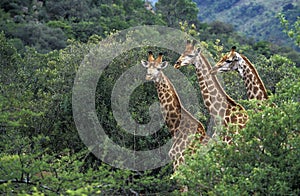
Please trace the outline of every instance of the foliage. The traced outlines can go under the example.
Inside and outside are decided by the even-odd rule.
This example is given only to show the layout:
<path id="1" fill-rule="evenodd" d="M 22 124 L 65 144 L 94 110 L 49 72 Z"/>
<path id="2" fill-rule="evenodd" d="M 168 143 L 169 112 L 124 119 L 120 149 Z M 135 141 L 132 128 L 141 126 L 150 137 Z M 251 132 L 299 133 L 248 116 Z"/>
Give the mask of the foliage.
<path id="1" fill-rule="evenodd" d="M 162 14 L 163 18 L 167 23 L 170 27 L 178 27 L 180 22 L 188 21 L 192 23 L 197 23 L 197 17 L 198 9 L 196 5 L 193 1 L 189 0 L 164 0 L 160 0 L 155 4 L 158 13 Z"/>
<path id="2" fill-rule="evenodd" d="M 11 38 L 19 38 L 26 45 L 34 47 L 40 52 L 45 53 L 55 49 L 61 49 L 66 47 L 67 38 L 74 38 L 81 41 L 86 42 L 90 36 L 96 34 L 104 37 L 112 31 L 125 29 L 131 26 L 157 24 L 161 25 L 165 23 L 160 16 L 154 14 L 144 8 L 142 0 L 126 1 L 110 1 L 100 2 L 91 0 L 85 1 L 62 0 L 38 1 L 16 1 L 2 1 L 0 4 L 0 13 L 1 23 L 0 30 L 2 30 Z"/>
<path id="3" fill-rule="evenodd" d="M 0 4 L 0 111 L 0 194 L 39 195 L 93 195 L 97 194 L 112 195 L 159 194 L 166 195 L 175 194 L 181 184 L 189 184 L 191 193 L 235 194 L 272 194 L 275 190 L 279 193 L 300 193 L 297 189 L 299 165 L 297 157 L 299 157 L 299 67 L 300 63 L 299 54 L 289 48 L 274 45 L 264 41 L 258 42 L 244 37 L 236 33 L 232 26 L 218 22 L 208 24 L 197 21 L 197 8 L 192 1 L 158 1 L 155 14 L 144 9 L 142 0 L 110 1 L 64 1 L 60 0 L 38 1 L 2 0 Z M 248 127 L 235 137 L 235 145 L 227 146 L 220 142 L 212 143 L 207 147 L 199 147 L 199 153 L 189 158 L 186 165 L 170 179 L 173 172 L 171 164 L 149 171 L 140 172 L 117 169 L 102 162 L 89 152 L 80 139 L 73 119 L 72 102 L 72 89 L 76 73 L 86 54 L 107 36 L 119 30 L 138 25 L 150 25 L 154 24 L 163 25 L 179 28 L 199 39 L 210 53 L 209 59 L 219 60 L 220 56 L 234 45 L 253 62 L 266 86 L 278 107 L 261 106 L 259 113 L 255 113 L 255 103 L 243 102 L 252 118 Z M 115 58 L 99 78 L 95 96 L 95 107 L 99 121 L 106 128 L 107 134 L 111 139 L 122 147 L 138 150 L 152 149 L 163 144 L 171 137 L 166 127 L 162 127 L 159 132 L 146 137 L 134 136 L 123 130 L 116 122 L 111 107 L 111 93 L 116 82 L 122 74 L 145 58 L 148 50 L 152 50 L 156 54 L 161 51 L 165 52 L 165 59 L 171 64 L 178 58 L 178 54 L 162 48 L 150 47 L 132 49 Z M 146 123 L 150 120 L 149 106 L 158 99 L 153 83 L 146 83 L 134 89 L 129 102 L 129 112 L 135 122 Z M 241 102 L 245 91 L 241 78 L 236 73 L 220 75 L 228 93 Z M 194 70 L 190 65 L 181 70 L 197 90 L 200 108 L 187 108 L 198 110 L 197 118 L 207 126 L 208 113 L 202 103 L 200 92 Z M 177 13 L 170 16 L 169 11 Z M 289 5 L 284 10 L 291 10 Z M 291 18 L 292 14 L 287 16 L 287 20 Z"/>
<path id="4" fill-rule="evenodd" d="M 190 188 L 187 195 L 197 195 L 201 194 L 206 195 L 250 195 L 248 194 L 262 195 L 285 194 L 298 195 L 300 191 L 299 186 L 299 175 L 300 163 L 298 158 L 300 154 L 299 148 L 300 144 L 299 130 L 300 126 L 299 122 L 300 118 L 299 112 L 300 106 L 299 102 L 295 102 L 291 100 L 281 101 L 278 107 L 272 107 L 265 105 L 261 105 L 259 110 L 247 110 L 251 119 L 246 128 L 240 131 L 238 135 L 233 135 L 234 144 L 228 145 L 217 139 L 206 146 L 199 146 L 197 153 L 189 157 L 184 165 L 175 173 L 174 178 Z M 293 82 L 289 90 L 285 90 L 286 95 L 290 96 L 299 93 L 299 80 Z M 282 100 L 278 97 L 274 96 L 273 100 Z M 256 102 L 249 104 L 257 108 Z"/>
<path id="5" fill-rule="evenodd" d="M 69 150 L 65 150 L 63 154 L 58 154 L 55 156 L 42 153 L 37 149 L 43 146 L 36 146 L 33 152 L 26 152 L 22 148 L 18 155 L 14 155 L 2 154 L 0 161 L 1 171 L 0 192 L 3 194 L 23 194 L 30 195 L 32 194 L 57 195 L 61 194 L 66 195 L 82 195 L 99 194 L 112 195 L 142 193 L 147 194 L 153 192 L 158 192 L 165 193 L 174 185 L 166 174 L 167 171 L 162 170 L 157 174 L 152 174 L 151 171 L 141 172 L 133 172 L 133 171 L 117 169 L 103 163 L 100 165 L 95 161 L 90 161 L 91 157 L 86 150 L 72 155 Z M 30 148 L 30 143 L 27 139 L 27 145 L 23 144 L 25 148 Z M 90 168 L 86 168 L 89 162 Z M 21 140 L 18 137 L 17 141 Z"/>
<path id="6" fill-rule="evenodd" d="M 282 29 L 280 25 L 276 16 L 279 12 L 281 12 L 287 15 L 289 21 L 294 23 L 296 19 L 299 14 L 299 5 L 291 0 L 276 0 L 276 6 L 274 6 L 274 2 L 270 0 L 263 1 L 253 0 L 255 1 L 224 0 L 214 1 L 208 0 L 194 0 L 199 8 L 199 12 L 198 16 L 200 20 L 206 22 L 211 23 L 216 21 L 220 21 L 226 23 L 233 26 L 235 30 L 239 31 L 245 35 L 253 38 L 258 41 L 268 41 L 274 43 L 278 45 L 283 45 L 291 47 L 294 47 L 293 43 L 287 36 L 282 33 Z M 299 51 L 297 47 L 296 49 Z"/>
<path id="7" fill-rule="evenodd" d="M 1 96 L 1 137 L 2 142 L 0 146 L 1 152 L 1 193 L 54 194 L 96 194 L 100 192 L 107 194 L 130 194 L 135 192 L 144 193 L 171 191 L 175 187 L 168 176 L 170 172 L 170 165 L 161 171 L 140 173 L 115 169 L 100 162 L 85 150 L 80 140 L 73 121 L 71 105 L 71 90 L 75 74 L 84 56 L 93 44 L 84 44 L 74 41 L 70 41 L 69 46 L 63 50 L 42 54 L 38 53 L 33 49 L 28 48 L 22 57 L 17 54 L 15 49 L 1 33 L 1 56 L 7 60 L 1 63 L 1 69 L 7 73 L 7 77 L 1 77 L 1 86 L 4 93 Z M 132 147 L 132 136 L 119 135 L 125 133 L 114 129 L 108 129 L 113 139 L 118 142 L 118 134 L 127 147 Z M 110 88 L 113 83 L 109 78 L 110 74 L 120 75 L 124 71 L 116 66 L 112 66 L 113 70 L 107 70 L 108 75 L 99 81 L 108 84 L 102 87 Z M 139 141 L 138 148 L 152 147 L 147 144 L 159 139 L 150 137 Z M 113 119 L 112 112 L 109 116 L 105 112 L 106 103 L 104 103 L 98 114 Z M 127 57 L 127 60 L 133 60 L 135 56 L 134 51 L 131 57 Z M 109 96 L 98 93 L 105 97 L 104 101 L 109 101 Z M 15 73 L 18 73 L 18 77 L 8 77 Z M 111 123 L 113 127 L 114 122 L 104 121 L 104 123 Z M 120 64 L 120 60 L 116 60 L 115 64 Z M 147 109 L 147 103 L 141 107 Z M 129 67 L 124 63 L 124 69 Z M 110 92 L 104 89 L 105 94 Z M 139 95 L 133 95 L 138 99 Z"/>
<path id="8" fill-rule="evenodd" d="M 290 38 L 294 40 L 295 44 L 299 47 L 300 47 L 300 18 L 298 15 L 296 22 L 295 20 L 294 24 L 290 24 L 290 22 L 286 19 L 284 14 L 280 13 L 278 16 L 280 20 L 281 25 L 284 27 L 284 30 L 283 30 Z"/>

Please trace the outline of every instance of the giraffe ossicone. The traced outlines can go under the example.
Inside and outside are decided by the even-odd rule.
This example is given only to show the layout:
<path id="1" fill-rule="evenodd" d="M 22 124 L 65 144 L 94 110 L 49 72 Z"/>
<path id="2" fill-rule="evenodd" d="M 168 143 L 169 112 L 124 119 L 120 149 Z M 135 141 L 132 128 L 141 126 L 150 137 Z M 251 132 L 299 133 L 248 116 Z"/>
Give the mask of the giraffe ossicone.
<path id="1" fill-rule="evenodd" d="M 173 85 L 166 75 L 161 71 L 168 66 L 168 62 L 162 60 L 163 53 L 159 53 L 159 56 L 155 59 L 152 52 L 148 52 L 148 61 L 141 60 L 141 62 L 144 67 L 147 68 L 146 80 L 153 81 L 155 84 L 164 120 L 172 136 L 173 144 L 169 152 L 169 156 L 173 161 L 173 167 L 175 171 L 178 165 L 184 162 L 184 154 L 185 150 L 191 146 L 195 140 L 195 135 L 197 134 L 201 135 L 198 142 L 205 143 L 209 140 L 203 125 L 195 118 L 183 107 L 179 97 Z"/>

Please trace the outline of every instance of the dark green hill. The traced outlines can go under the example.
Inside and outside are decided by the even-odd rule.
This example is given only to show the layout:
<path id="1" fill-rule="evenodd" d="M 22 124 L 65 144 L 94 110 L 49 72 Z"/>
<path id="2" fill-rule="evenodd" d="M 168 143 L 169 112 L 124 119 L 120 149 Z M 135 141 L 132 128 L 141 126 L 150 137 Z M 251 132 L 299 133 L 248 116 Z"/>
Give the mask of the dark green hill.
<path id="1" fill-rule="evenodd" d="M 290 39 L 286 34 L 282 33 L 282 28 L 278 19 L 277 16 L 280 12 L 286 15 L 288 20 L 292 22 L 296 21 L 297 17 L 300 13 L 300 9 L 299 2 L 297 4 L 297 0 L 254 0 L 250 1 L 246 0 L 194 0 L 197 4 L 200 11 L 198 17 L 202 22 L 221 21 L 232 25 L 237 30 L 250 37 L 252 37 L 257 40 L 261 40 L 270 41 L 274 43 L 279 45 L 294 46 L 292 41 Z"/>

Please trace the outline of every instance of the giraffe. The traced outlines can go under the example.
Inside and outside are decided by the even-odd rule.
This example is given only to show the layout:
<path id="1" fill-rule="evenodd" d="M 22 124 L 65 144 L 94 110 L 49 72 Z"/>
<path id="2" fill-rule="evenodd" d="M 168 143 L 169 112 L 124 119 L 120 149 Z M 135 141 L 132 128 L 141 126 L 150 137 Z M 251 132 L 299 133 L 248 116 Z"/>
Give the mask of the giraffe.
<path id="1" fill-rule="evenodd" d="M 191 64 L 195 66 L 198 81 L 201 91 L 204 104 L 208 110 L 212 118 L 218 123 L 222 123 L 227 128 L 230 124 L 235 125 L 239 128 L 244 128 L 248 120 L 248 116 L 245 110 L 241 105 L 237 103 L 230 97 L 226 93 L 223 89 L 218 80 L 216 76 L 209 74 L 212 68 L 208 61 L 202 53 L 200 49 L 195 47 L 196 41 L 192 41 L 188 40 L 186 44 L 185 50 L 178 59 L 174 66 L 174 68 L 178 69 L 183 66 Z M 230 143 L 232 138 L 225 136 L 224 139 L 225 142 Z M 237 131 L 234 132 L 237 133 Z"/>
<path id="2" fill-rule="evenodd" d="M 223 56 L 222 58 L 215 66 L 210 73 L 214 74 L 218 72 L 224 72 L 236 70 L 243 79 L 247 92 L 248 99 L 252 99 L 263 100 L 261 101 L 268 99 L 268 94 L 263 82 L 254 66 L 245 56 L 240 54 L 235 51 L 237 47 L 233 46 L 229 54 Z"/>
<path id="3" fill-rule="evenodd" d="M 141 61 L 143 66 L 147 69 L 146 80 L 154 82 L 156 87 L 161 109 L 165 123 L 170 131 L 173 139 L 173 144 L 169 152 L 169 156 L 173 161 L 173 167 L 175 171 L 179 164 L 184 163 L 184 150 L 191 146 L 192 137 L 196 134 L 200 134 L 200 142 L 204 144 L 208 141 L 209 137 L 207 135 L 203 125 L 186 110 L 182 105 L 179 97 L 173 85 L 168 78 L 162 71 L 162 69 L 166 68 L 168 64 L 166 61 L 162 62 L 162 54 L 161 52 L 156 60 L 155 60 L 151 51 L 150 51 L 148 55 L 148 61 Z"/>

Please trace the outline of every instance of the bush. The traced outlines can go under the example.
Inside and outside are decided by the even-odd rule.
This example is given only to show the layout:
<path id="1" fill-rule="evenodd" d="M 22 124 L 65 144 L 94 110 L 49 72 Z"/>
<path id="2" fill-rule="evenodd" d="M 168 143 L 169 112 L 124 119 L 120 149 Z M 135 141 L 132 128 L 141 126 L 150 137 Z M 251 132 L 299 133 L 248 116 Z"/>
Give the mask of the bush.
<path id="1" fill-rule="evenodd" d="M 200 146 L 197 152 L 193 155 L 188 157 L 185 165 L 181 167 L 178 172 L 174 175 L 174 179 L 178 180 L 181 184 L 189 186 L 189 190 L 188 195 L 254 195 L 299 195 L 300 191 L 299 187 L 300 179 L 299 168 L 300 170 L 300 130 L 300 103 L 287 98 L 290 96 L 300 95 L 299 80 L 289 84 L 285 91 L 286 100 L 279 102 L 278 107 L 271 107 L 266 104 L 261 105 L 258 107 L 256 102 L 244 101 L 255 109 L 248 110 L 250 121 L 244 129 L 240 131 L 239 135 L 233 136 L 234 142 L 232 145 L 228 145 L 219 140 L 213 141 L 207 146 Z M 271 101 L 276 101 L 281 100 L 282 95 L 272 97 Z"/>

